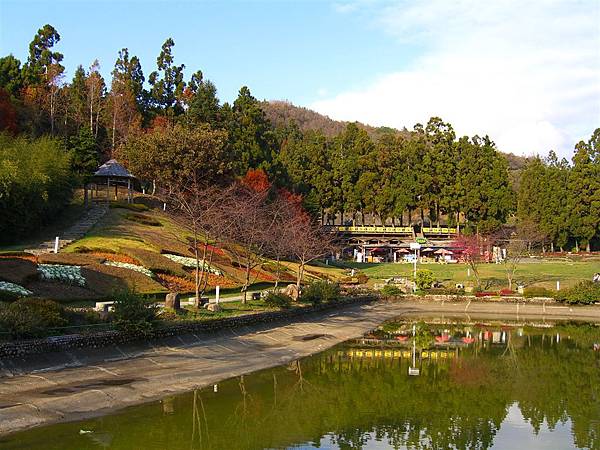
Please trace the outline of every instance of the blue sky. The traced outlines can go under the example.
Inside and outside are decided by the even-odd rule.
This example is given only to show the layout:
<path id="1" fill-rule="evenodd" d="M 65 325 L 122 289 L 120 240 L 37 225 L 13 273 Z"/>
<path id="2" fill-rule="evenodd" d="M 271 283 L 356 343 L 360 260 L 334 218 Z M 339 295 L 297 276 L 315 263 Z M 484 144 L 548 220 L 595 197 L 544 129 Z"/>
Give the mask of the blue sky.
<path id="1" fill-rule="evenodd" d="M 259 99 L 284 99 L 307 105 L 326 94 L 334 94 L 358 87 L 369 77 L 401 68 L 415 51 L 412 47 L 391 41 L 385 33 L 357 17 L 339 15 L 334 4 L 323 2 L 170 2 L 148 1 L 118 2 L 114 1 L 94 2 L 59 1 L 35 2 L 1 0 L 0 48 L 3 54 L 11 53 L 23 60 L 27 58 L 28 44 L 39 27 L 46 23 L 52 24 L 60 33 L 61 41 L 57 47 L 65 56 L 64 63 L 71 76 L 78 64 L 88 67 L 95 57 L 100 61 L 104 75 L 108 77 L 119 48 L 126 47 L 141 59 L 146 77 L 153 69 L 161 46 L 167 37 L 173 37 L 176 45 L 174 51 L 176 63 L 186 65 L 186 77 L 198 69 L 215 82 L 224 101 L 232 101 L 241 86 L 248 85 Z"/>
<path id="2" fill-rule="evenodd" d="M 63 53 L 69 79 L 78 64 L 88 67 L 97 57 L 107 78 L 120 48 L 126 47 L 141 59 L 146 78 L 155 67 L 155 60 L 166 37 L 175 38 L 175 63 L 186 65 L 186 78 L 198 68 L 217 85 L 222 101 L 232 101 L 240 87 L 247 84 L 258 99 L 288 100 L 338 119 L 407 128 L 436 115 L 452 123 L 459 135 L 489 134 L 501 150 L 524 154 L 545 154 L 552 148 L 568 158 L 577 140 L 587 139 L 600 123 L 600 6 L 598 0 L 490 1 L 404 0 L 296 1 L 201 2 L 197 1 L 53 1 L 39 2 L 0 0 L 0 55 L 12 53 L 24 62 L 32 36 L 46 22 L 56 27 L 62 38 L 56 49 Z"/>

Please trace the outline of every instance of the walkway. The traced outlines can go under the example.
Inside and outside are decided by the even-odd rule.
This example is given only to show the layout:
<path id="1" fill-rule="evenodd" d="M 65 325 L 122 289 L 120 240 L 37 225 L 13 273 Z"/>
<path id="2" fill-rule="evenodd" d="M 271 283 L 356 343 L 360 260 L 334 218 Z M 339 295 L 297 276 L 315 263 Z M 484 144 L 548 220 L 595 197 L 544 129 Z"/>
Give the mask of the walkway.
<path id="1" fill-rule="evenodd" d="M 0 360 L 0 434 L 50 423 L 88 418 L 103 415 L 124 407 L 199 388 L 246 373 L 283 364 L 324 350 L 338 343 L 361 335 L 387 319 L 400 316 L 438 317 L 443 316 L 468 320 L 490 318 L 586 319 L 600 322 L 600 307 L 577 307 L 530 305 L 525 306 L 505 303 L 459 303 L 415 301 L 379 302 L 368 305 L 354 306 L 315 315 L 298 318 L 298 321 L 229 330 L 209 335 L 187 335 L 175 337 L 159 342 L 57 353 L 16 360 Z"/>
<path id="2" fill-rule="evenodd" d="M 83 237 L 106 213 L 108 209 L 105 204 L 94 204 L 85 214 L 85 215 L 69 228 L 61 235 L 59 235 L 59 250 L 73 242 Z M 38 248 L 25 250 L 25 251 L 36 255 L 44 253 L 50 253 L 54 252 L 55 240 L 42 242 Z"/>

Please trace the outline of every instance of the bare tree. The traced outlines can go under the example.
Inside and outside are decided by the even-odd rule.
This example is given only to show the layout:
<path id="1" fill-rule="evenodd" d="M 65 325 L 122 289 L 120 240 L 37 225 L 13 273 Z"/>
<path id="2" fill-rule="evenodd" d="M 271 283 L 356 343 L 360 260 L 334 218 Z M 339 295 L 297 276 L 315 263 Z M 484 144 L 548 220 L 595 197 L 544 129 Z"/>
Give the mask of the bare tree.
<path id="1" fill-rule="evenodd" d="M 496 235 L 495 239 L 496 243 L 506 251 L 502 261 L 504 267 L 509 289 L 512 290 L 515 275 L 519 265 L 523 259 L 530 255 L 530 249 L 534 246 L 542 242 L 543 236 L 537 230 L 530 227 L 519 224 L 516 228 L 506 227 L 502 228 Z"/>
<path id="2" fill-rule="evenodd" d="M 261 265 L 269 249 L 269 243 L 272 237 L 275 220 L 267 205 L 268 191 L 257 192 L 245 186 L 238 184 L 232 188 L 231 195 L 222 203 L 223 213 L 227 221 L 227 226 L 218 231 L 227 244 L 227 249 L 239 267 L 244 269 L 244 278 L 241 290 L 243 295 L 241 303 L 246 303 L 248 286 L 258 278 L 253 272 L 257 267 Z"/>
<path id="3" fill-rule="evenodd" d="M 176 186 L 171 186 L 168 192 L 164 193 L 164 197 L 169 206 L 170 215 L 174 221 L 190 233 L 190 249 L 194 255 L 195 261 L 195 306 L 200 307 L 201 298 L 207 288 L 210 266 L 214 252 L 214 245 L 216 237 L 223 233 L 228 221 L 221 220 L 222 205 L 230 194 L 231 188 L 224 188 L 214 185 L 206 187 L 199 179 L 196 173 L 192 173 L 186 181 Z"/>
<path id="4" fill-rule="evenodd" d="M 287 226 L 287 230 L 289 252 L 293 258 L 297 260 L 298 266 L 296 280 L 296 284 L 299 290 L 303 279 L 306 265 L 316 259 L 329 254 L 333 251 L 335 235 L 325 228 L 314 223 L 306 212 L 297 210 L 294 214 L 294 216 Z"/>
<path id="5" fill-rule="evenodd" d="M 289 243 L 290 237 L 288 232 L 289 230 L 288 226 L 293 216 L 293 211 L 291 210 L 289 201 L 283 195 L 278 195 L 270 205 L 270 212 L 273 216 L 273 227 L 271 237 L 267 242 L 267 249 L 268 255 L 276 261 L 275 289 L 277 289 L 281 276 L 281 259 L 286 258 L 290 256 L 289 247 Z"/>

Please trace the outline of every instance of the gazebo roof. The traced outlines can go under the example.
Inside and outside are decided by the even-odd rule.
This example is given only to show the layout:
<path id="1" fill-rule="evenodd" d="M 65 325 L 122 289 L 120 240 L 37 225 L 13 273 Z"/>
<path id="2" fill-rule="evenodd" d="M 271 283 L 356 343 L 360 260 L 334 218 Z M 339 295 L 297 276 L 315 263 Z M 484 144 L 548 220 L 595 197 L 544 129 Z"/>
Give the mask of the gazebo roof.
<path id="1" fill-rule="evenodd" d="M 136 178 L 127 169 L 120 164 L 113 158 L 105 163 L 96 171 L 94 175 L 95 177 L 116 178 Z"/>

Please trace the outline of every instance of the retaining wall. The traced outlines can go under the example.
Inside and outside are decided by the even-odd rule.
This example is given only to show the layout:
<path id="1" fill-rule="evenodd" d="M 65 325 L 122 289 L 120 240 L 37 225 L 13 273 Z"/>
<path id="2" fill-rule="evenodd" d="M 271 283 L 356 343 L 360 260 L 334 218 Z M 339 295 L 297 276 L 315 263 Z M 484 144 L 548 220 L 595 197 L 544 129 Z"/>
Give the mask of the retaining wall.
<path id="1" fill-rule="evenodd" d="M 244 315 L 225 318 L 214 319 L 198 322 L 184 322 L 154 329 L 142 339 L 148 340 L 159 339 L 189 333 L 203 333 L 252 325 L 268 323 L 285 320 L 304 315 L 350 305 L 364 304 L 373 301 L 377 297 L 369 296 L 362 296 L 343 299 L 339 301 L 312 306 Z M 133 342 L 142 338 L 138 336 L 114 330 L 85 334 L 76 334 L 50 337 L 38 339 L 0 343 L 0 358 L 9 358 L 20 357 L 28 355 L 62 351 L 78 348 L 96 348 Z"/>

